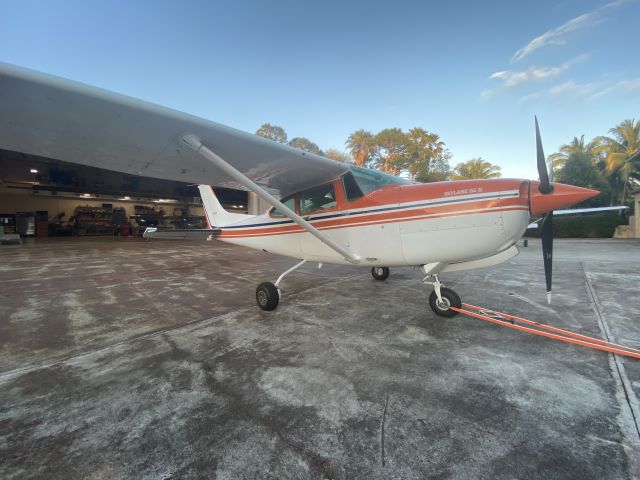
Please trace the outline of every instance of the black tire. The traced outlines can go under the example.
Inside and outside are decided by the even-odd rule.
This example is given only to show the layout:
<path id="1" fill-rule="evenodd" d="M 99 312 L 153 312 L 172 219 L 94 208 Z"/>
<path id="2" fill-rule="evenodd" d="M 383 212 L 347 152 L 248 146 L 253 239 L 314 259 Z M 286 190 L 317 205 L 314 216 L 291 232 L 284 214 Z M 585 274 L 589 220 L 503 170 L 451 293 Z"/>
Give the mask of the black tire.
<path id="1" fill-rule="evenodd" d="M 446 306 L 442 306 L 438 305 L 438 299 L 434 290 L 429 297 L 429 303 L 431 308 L 437 315 L 445 317 L 454 317 L 459 313 L 450 309 L 449 305 L 460 309 L 461 305 L 461 300 L 456 292 L 448 288 L 442 287 L 441 290 L 441 294 L 444 303 L 449 304 Z"/>
<path id="2" fill-rule="evenodd" d="M 257 304 L 262 310 L 269 311 L 275 310 L 279 303 L 280 295 L 277 287 L 273 283 L 267 282 L 259 284 L 256 290 L 256 300 Z"/>
<path id="3" fill-rule="evenodd" d="M 371 269 L 371 273 L 374 279 L 379 281 L 383 281 L 387 279 L 390 273 L 390 271 L 388 267 L 374 267 Z"/>

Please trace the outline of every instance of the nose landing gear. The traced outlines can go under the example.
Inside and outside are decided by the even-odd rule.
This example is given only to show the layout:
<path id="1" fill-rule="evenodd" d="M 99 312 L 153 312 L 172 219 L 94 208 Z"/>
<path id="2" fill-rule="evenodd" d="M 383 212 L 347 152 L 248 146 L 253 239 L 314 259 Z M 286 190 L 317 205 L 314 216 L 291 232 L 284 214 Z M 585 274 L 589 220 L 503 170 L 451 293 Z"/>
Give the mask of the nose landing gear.
<path id="1" fill-rule="evenodd" d="M 459 313 L 449 308 L 451 307 L 460 308 L 462 304 L 459 295 L 451 289 L 444 287 L 437 274 L 426 275 L 423 282 L 434 286 L 434 290 L 429 297 L 429 303 L 431 308 L 437 315 L 445 317 L 453 317 Z M 433 281 L 429 281 L 428 278 L 433 278 Z"/>

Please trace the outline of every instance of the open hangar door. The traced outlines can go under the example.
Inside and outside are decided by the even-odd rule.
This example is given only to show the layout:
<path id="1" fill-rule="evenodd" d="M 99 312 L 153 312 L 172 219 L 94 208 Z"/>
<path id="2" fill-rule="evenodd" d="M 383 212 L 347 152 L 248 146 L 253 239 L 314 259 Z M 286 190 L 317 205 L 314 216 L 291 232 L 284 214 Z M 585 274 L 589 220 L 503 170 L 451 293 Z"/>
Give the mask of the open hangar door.
<path id="1" fill-rule="evenodd" d="M 23 237 L 121 235 L 141 235 L 147 226 L 157 226 L 169 229 L 206 228 L 206 221 L 197 187 L 183 183 L 125 174 L 102 169 L 71 164 L 60 160 L 34 156 L 0 149 L 0 224 L 4 235 L 19 235 Z M 250 207 L 257 208 L 246 191 L 216 188 L 216 194 L 226 209 L 245 214 Z"/>

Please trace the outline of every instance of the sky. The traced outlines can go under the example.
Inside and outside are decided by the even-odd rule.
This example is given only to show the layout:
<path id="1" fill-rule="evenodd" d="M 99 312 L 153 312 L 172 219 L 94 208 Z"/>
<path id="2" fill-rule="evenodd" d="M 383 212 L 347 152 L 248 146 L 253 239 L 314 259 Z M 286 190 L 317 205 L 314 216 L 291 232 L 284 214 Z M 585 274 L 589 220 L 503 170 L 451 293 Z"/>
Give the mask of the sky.
<path id="1" fill-rule="evenodd" d="M 637 45 L 637 21 L 640 17 L 640 0 L 595 1 L 591 0 L 483 1 L 276 1 L 71 1 L 0 0 L 0 61 L 39 70 L 181 110 L 252 133 L 265 122 L 283 126 L 290 137 L 305 136 L 323 148 L 345 149 L 344 142 L 352 131 L 421 127 L 439 135 L 453 155 L 452 165 L 478 156 L 501 166 L 505 177 L 536 178 L 534 116 L 538 116 L 546 155 L 554 152 L 574 137 L 603 135 L 624 119 L 640 117 L 640 64 Z"/>

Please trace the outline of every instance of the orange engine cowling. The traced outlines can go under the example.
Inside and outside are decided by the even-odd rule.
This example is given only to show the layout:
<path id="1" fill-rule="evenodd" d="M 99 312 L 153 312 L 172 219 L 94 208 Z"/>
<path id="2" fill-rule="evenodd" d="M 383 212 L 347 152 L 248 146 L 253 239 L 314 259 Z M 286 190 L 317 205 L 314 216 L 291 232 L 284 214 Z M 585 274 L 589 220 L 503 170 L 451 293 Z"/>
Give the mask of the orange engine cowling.
<path id="1" fill-rule="evenodd" d="M 539 192 L 539 181 L 531 181 L 529 193 L 529 208 L 532 216 L 538 216 L 553 210 L 566 208 L 593 197 L 601 193 L 597 190 L 557 183 L 551 183 L 553 188 L 552 192 L 545 194 Z"/>

